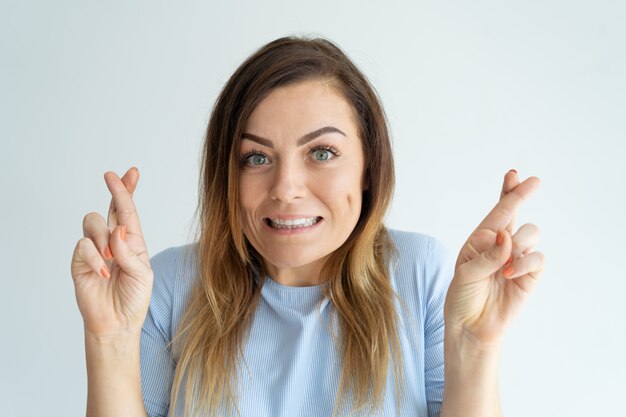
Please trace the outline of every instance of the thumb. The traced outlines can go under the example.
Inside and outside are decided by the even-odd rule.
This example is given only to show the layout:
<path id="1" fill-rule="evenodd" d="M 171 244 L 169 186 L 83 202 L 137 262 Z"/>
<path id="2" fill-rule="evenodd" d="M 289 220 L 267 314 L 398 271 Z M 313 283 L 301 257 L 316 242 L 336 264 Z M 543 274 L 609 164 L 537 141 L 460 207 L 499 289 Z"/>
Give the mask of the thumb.
<path id="1" fill-rule="evenodd" d="M 116 225 L 112 232 L 110 239 L 110 246 L 114 259 L 125 274 L 138 278 L 145 275 L 149 269 L 128 244 L 126 234 L 125 225 Z"/>
<path id="2" fill-rule="evenodd" d="M 494 241 L 491 247 L 470 261 L 460 267 L 460 274 L 464 282 L 468 283 L 482 280 L 497 272 L 507 261 L 511 255 L 512 249 L 512 235 L 505 229 L 500 229 L 496 234 Z"/>

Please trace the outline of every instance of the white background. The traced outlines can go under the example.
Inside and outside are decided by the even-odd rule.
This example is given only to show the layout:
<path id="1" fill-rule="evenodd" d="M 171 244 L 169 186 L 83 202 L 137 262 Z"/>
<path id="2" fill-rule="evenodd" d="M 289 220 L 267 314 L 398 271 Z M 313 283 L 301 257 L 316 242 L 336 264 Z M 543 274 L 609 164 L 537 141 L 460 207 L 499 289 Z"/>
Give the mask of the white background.
<path id="1" fill-rule="evenodd" d="M 170 246 L 187 243 L 197 196 L 200 149 L 204 132 L 216 95 L 236 67 L 257 48 L 278 37 L 293 34 L 322 35 L 337 43 L 365 72 L 381 96 L 390 122 L 397 168 L 397 186 L 388 226 L 435 235 L 456 252 L 498 199 L 504 173 L 515 167 L 523 179 L 533 174 L 542 179 L 542 186 L 521 209 L 516 228 L 529 221 L 541 227 L 542 239 L 537 249 L 546 254 L 546 267 L 540 284 L 505 336 L 500 383 L 505 416 L 624 416 L 626 337 L 624 192 L 626 145 L 626 4 L 621 1 L 479 1 L 370 3 L 317 1 L 304 3 L 274 0 L 261 2 L 7 1 L 0 2 L 0 240 L 1 284 L 0 403 L 2 416 L 85 415 L 86 383 L 82 320 L 77 307 L 69 267 L 73 248 L 82 234 L 82 217 L 92 210 L 105 216 L 110 196 L 102 176 L 107 169 L 121 173 L 134 164 L 142 174 L 135 197 L 151 256 Z"/>

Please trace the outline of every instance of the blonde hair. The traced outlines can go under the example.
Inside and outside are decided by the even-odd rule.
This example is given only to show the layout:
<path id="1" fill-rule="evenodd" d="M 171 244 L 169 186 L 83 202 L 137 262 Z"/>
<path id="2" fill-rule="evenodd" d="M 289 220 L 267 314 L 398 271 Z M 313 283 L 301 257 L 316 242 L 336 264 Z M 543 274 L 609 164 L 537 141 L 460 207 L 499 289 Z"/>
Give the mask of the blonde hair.
<path id="1" fill-rule="evenodd" d="M 171 343 L 180 355 L 174 377 L 170 404 L 175 411 L 184 380 L 185 416 L 217 416 L 222 409 L 230 414 L 234 408 L 239 413 L 235 396 L 238 384 L 237 367 L 243 357 L 243 344 L 247 339 L 265 275 L 262 259 L 243 235 L 238 204 L 239 146 L 244 127 L 255 106 L 274 88 L 310 79 L 329 80 L 352 106 L 365 158 L 364 178 L 366 186 L 359 220 L 346 242 L 330 255 L 322 270 L 322 276 L 330 278 L 324 294 L 331 302 L 340 328 L 337 346 L 342 359 L 342 368 L 333 410 L 335 415 L 346 405 L 348 394 L 353 395 L 353 411 L 379 409 L 383 402 L 389 361 L 393 359 L 398 405 L 404 383 L 397 317 L 394 300 L 397 296 L 390 283 L 387 268 L 394 252 L 393 244 L 383 222 L 392 197 L 394 182 L 393 159 L 385 114 L 375 91 L 361 72 L 339 48 L 329 41 L 321 38 L 284 37 L 268 43 L 246 59 L 230 78 L 218 97 L 209 122 L 203 149 L 198 208 L 197 274 L 194 289 L 189 298 L 179 329 Z M 261 281 L 254 279 L 257 271 Z"/>

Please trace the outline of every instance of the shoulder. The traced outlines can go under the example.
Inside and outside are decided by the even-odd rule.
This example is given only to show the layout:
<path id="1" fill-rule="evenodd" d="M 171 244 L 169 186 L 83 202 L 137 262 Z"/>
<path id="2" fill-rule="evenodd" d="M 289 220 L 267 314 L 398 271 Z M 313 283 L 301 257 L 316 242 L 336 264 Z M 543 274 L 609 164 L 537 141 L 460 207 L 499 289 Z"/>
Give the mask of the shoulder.
<path id="1" fill-rule="evenodd" d="M 425 305 L 429 299 L 446 290 L 453 276 L 455 262 L 451 250 L 439 239 L 426 233 L 410 232 L 386 228 L 396 249 L 390 260 L 390 269 L 392 278 L 398 291 L 410 297 L 418 297 Z"/>
<path id="2" fill-rule="evenodd" d="M 195 262 L 197 245 L 196 243 L 191 243 L 183 245 L 170 247 L 162 250 L 150 258 L 150 264 L 153 270 L 157 269 L 161 272 L 170 272 L 189 267 Z"/>
<path id="3" fill-rule="evenodd" d="M 396 262 L 405 263 L 418 264 L 424 266 L 434 263 L 449 260 L 451 253 L 448 247 L 439 239 L 431 235 L 423 233 L 398 230 L 399 229 L 386 228 L 396 249 Z"/>
<path id="4" fill-rule="evenodd" d="M 152 291 L 149 306 L 149 312 L 144 325 L 144 332 L 152 334 L 161 333 L 163 340 L 170 340 L 177 328 L 179 318 L 195 277 L 195 258 L 196 244 L 187 244 L 167 248 L 158 252 L 150 258 L 150 265 L 154 275 Z"/>
<path id="5" fill-rule="evenodd" d="M 154 273 L 153 296 L 173 298 L 176 293 L 180 293 L 180 289 L 189 287 L 192 283 L 195 275 L 197 243 L 191 243 L 184 245 L 169 247 L 157 253 L 150 258 L 150 265 Z"/>

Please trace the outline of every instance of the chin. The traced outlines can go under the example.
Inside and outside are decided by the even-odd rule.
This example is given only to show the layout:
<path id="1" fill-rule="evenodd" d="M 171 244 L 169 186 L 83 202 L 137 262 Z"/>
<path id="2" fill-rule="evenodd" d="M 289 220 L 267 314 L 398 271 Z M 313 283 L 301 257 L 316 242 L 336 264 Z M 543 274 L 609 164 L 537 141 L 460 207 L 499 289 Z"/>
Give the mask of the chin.
<path id="1" fill-rule="evenodd" d="M 305 266 L 316 262 L 324 258 L 326 255 L 305 254 L 300 251 L 284 251 L 278 256 L 268 256 L 262 255 L 265 261 L 269 263 L 275 267 L 280 269 L 285 268 L 296 268 Z"/>

